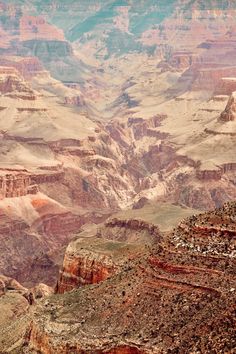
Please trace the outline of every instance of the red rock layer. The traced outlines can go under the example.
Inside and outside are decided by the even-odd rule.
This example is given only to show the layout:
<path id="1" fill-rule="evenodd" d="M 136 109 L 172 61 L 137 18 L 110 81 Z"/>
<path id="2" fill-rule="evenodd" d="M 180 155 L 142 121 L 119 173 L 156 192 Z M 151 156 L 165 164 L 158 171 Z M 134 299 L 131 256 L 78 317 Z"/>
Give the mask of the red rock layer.
<path id="1" fill-rule="evenodd" d="M 60 272 L 58 283 L 56 288 L 56 292 L 61 294 L 63 293 L 87 284 L 95 284 L 105 280 L 114 273 L 115 266 L 109 257 L 103 256 L 92 252 L 85 254 L 81 251 L 81 255 L 72 255 L 67 249 L 64 259 L 63 264 L 63 268 Z"/>
<path id="2" fill-rule="evenodd" d="M 204 65 L 199 67 L 200 66 L 194 66 L 190 69 L 191 71 L 194 75 L 194 81 L 192 85 L 192 89 L 195 90 L 209 90 L 214 91 L 215 87 L 219 85 L 222 78 L 225 77 L 235 77 L 236 75 L 236 67 L 222 67 L 219 65 L 213 63 L 213 64 Z"/>
<path id="3" fill-rule="evenodd" d="M 0 199 L 8 198 L 17 197 L 23 196 L 28 194 L 28 190 L 30 185 L 30 177 L 28 174 L 16 173 L 14 174 L 7 174 L 4 176 L 0 176 Z"/>
<path id="4" fill-rule="evenodd" d="M 0 90 L 1 94 L 6 95 L 13 98 L 18 98 L 28 100 L 36 100 L 36 97 L 33 91 L 16 70 L 12 68 L 6 68 L 0 67 Z"/>
<path id="5" fill-rule="evenodd" d="M 37 57 L 12 57 L 10 56 L 6 57 L 2 56 L 0 59 L 0 73 L 5 69 L 1 67 L 11 67 L 16 69 L 25 79 L 29 79 L 34 76 L 40 73 L 45 70 L 44 69 L 42 64 Z"/>
<path id="6" fill-rule="evenodd" d="M 20 37 L 21 41 L 29 40 L 34 39 L 60 40 L 64 41 L 64 35 L 63 31 L 59 29 L 55 26 L 47 23 L 45 19 L 43 17 L 39 16 L 22 16 L 20 20 Z"/>

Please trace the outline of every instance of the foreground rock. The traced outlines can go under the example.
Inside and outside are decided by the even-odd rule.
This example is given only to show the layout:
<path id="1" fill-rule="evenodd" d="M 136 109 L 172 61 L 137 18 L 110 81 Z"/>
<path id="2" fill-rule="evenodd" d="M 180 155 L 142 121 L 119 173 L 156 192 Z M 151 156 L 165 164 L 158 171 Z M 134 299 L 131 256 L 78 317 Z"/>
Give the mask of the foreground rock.
<path id="1" fill-rule="evenodd" d="M 233 353 L 236 347 L 234 322 L 235 314 L 236 285 L 235 272 L 236 268 L 235 255 L 230 252 L 222 252 L 221 247 L 228 249 L 228 236 L 233 244 L 235 240 L 235 203 L 226 205 L 221 209 L 188 219 L 184 222 L 189 226 L 189 240 L 185 235 L 186 231 L 182 229 L 183 221 L 169 238 L 152 246 L 152 250 L 147 249 L 123 265 L 116 274 L 97 284 L 83 287 L 62 295 L 55 295 L 40 304 L 35 310 L 34 317 L 29 329 L 25 350 L 26 353 L 92 353 L 160 353 L 188 353 L 193 352 L 212 353 Z M 192 238 L 196 237 L 196 243 L 207 236 L 208 243 L 213 248 L 207 252 L 197 245 L 192 247 Z M 176 238 L 176 232 L 184 236 L 190 247 L 185 247 L 184 253 L 180 248 L 180 240 Z M 214 250 L 217 246 L 215 242 L 215 236 L 220 244 L 217 255 Z M 196 230 L 196 225 L 204 221 L 203 227 Z"/>
<path id="2" fill-rule="evenodd" d="M 44 298 L 52 294 L 53 290 L 44 284 L 41 284 L 33 289 L 28 289 L 24 287 L 14 279 L 0 274 L 0 306 L 1 310 L 0 323 L 0 353 L 22 353 L 22 347 L 24 343 L 25 334 L 30 324 L 31 318 L 31 308 L 36 302 L 39 297 Z"/>
<path id="3" fill-rule="evenodd" d="M 69 244 L 66 250 L 62 268 L 56 288 L 56 293 L 62 293 L 87 284 L 95 284 L 105 280 L 120 271 L 130 260 L 134 259 L 144 252 L 147 247 L 160 241 L 161 237 L 160 232 L 157 226 L 140 220 L 123 220 L 115 218 L 105 223 L 102 227 L 94 228 L 88 237 L 86 231 L 79 234 L 79 238 Z"/>

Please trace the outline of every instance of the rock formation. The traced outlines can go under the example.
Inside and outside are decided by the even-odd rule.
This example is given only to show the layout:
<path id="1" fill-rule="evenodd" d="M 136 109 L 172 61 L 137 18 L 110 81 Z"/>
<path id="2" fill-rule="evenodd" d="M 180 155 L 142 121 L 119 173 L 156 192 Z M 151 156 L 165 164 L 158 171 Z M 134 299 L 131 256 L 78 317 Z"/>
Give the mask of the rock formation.
<path id="1" fill-rule="evenodd" d="M 24 338 L 31 320 L 30 316 L 31 306 L 34 305 L 38 298 L 44 298 L 53 293 L 45 284 L 41 284 L 34 289 L 28 289 L 24 287 L 14 279 L 1 275 L 0 276 L 0 305 L 4 310 L 0 320 L 0 350 L 5 353 L 13 351 L 22 352 L 22 347 L 24 344 Z"/>
<path id="2" fill-rule="evenodd" d="M 226 122 L 229 121 L 234 121 L 236 118 L 236 92 L 233 92 L 228 101 L 227 105 L 225 109 L 222 113 L 219 119 Z"/>
<path id="3" fill-rule="evenodd" d="M 220 81 L 218 87 L 216 87 L 215 92 L 216 95 L 226 95 L 230 96 L 235 90 L 236 92 L 236 78 L 234 77 L 223 77 Z"/>
<path id="4" fill-rule="evenodd" d="M 34 92 L 20 76 L 18 72 L 12 68 L 10 68 L 0 67 L 0 91 L 2 95 L 7 96 L 13 98 L 18 98 L 28 100 L 35 100 L 36 98 Z"/>
<path id="5" fill-rule="evenodd" d="M 221 258 L 226 257 L 235 258 L 235 239 L 236 235 L 235 224 L 235 202 L 227 203 L 220 209 L 214 212 L 210 212 L 197 216 L 193 216 L 179 224 L 178 228 L 174 232 L 173 238 L 178 248 L 186 248 L 198 253 Z"/>
<path id="6" fill-rule="evenodd" d="M 169 238 L 162 241 L 143 254 L 132 258 L 106 280 L 96 285 L 81 288 L 63 295 L 52 297 L 38 306 L 29 330 L 27 341 L 29 350 L 52 353 L 68 353 L 72 350 L 77 353 L 96 351 L 100 353 L 152 353 L 169 350 L 182 352 L 197 351 L 207 352 L 213 350 L 218 352 L 233 351 L 235 347 L 233 319 L 235 308 L 235 255 L 231 253 L 230 248 L 235 241 L 235 227 L 233 218 L 235 217 L 235 203 L 231 203 L 218 210 L 197 216 L 193 216 L 182 222 Z M 203 245 L 209 244 L 209 249 L 204 250 Z"/>
<path id="7" fill-rule="evenodd" d="M 6 67 L 15 68 L 25 79 L 29 79 L 35 76 L 36 75 L 41 74 L 44 70 L 44 68 L 42 64 L 37 57 L 29 57 L 9 56 L 1 56 L 0 61 L 0 72 L 6 68 Z"/>
<path id="8" fill-rule="evenodd" d="M 88 284 L 93 284 L 98 283 L 110 277 L 119 271 L 124 264 L 143 250 L 148 245 L 159 242 L 161 238 L 160 232 L 157 226 L 140 220 L 131 220 L 111 219 L 102 226 L 93 232 L 87 237 L 83 238 L 83 233 L 80 234 L 78 239 L 70 243 L 66 250 L 62 268 L 56 288 L 56 293 L 63 293 L 72 289 Z"/>
<path id="9" fill-rule="evenodd" d="M 20 20 L 19 28 L 20 32 L 20 37 L 21 41 L 24 41 L 34 39 L 60 40 L 64 40 L 64 35 L 63 31 L 59 29 L 52 25 L 48 24 L 44 18 L 39 16 L 40 17 L 32 16 L 22 16 Z"/>

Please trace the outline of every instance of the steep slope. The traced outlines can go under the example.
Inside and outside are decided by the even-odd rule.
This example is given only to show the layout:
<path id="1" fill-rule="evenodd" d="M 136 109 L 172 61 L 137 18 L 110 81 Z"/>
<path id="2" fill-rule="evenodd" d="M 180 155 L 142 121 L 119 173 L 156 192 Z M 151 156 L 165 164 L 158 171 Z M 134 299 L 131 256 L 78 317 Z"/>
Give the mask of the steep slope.
<path id="1" fill-rule="evenodd" d="M 236 347 L 234 322 L 235 312 L 235 255 L 229 252 L 223 252 L 222 249 L 228 249 L 228 237 L 235 244 L 235 203 L 231 203 L 218 210 L 195 216 L 182 222 L 170 237 L 169 244 L 164 240 L 159 240 L 156 245 L 130 260 L 110 278 L 96 285 L 86 286 L 62 295 L 55 295 L 37 307 L 34 316 L 28 339 L 29 347 L 26 351 L 45 353 L 68 353 L 72 350 L 76 353 L 91 353 L 95 351 L 101 353 L 158 353 L 177 352 L 186 353 L 199 351 L 204 353 L 217 352 L 226 352 L 233 353 Z M 207 237 L 210 246 L 207 253 L 198 244 Z M 186 246 L 182 252 L 181 236 L 185 238 Z M 194 238 L 197 242 L 192 248 Z M 182 225 L 189 225 L 184 230 Z M 202 227 L 196 227 L 199 222 Z M 214 252 L 218 246 L 218 253 Z M 218 228 L 223 229 L 218 233 Z M 215 236 L 218 240 L 216 245 Z"/>
<path id="2" fill-rule="evenodd" d="M 20 353 L 22 350 L 22 346 L 24 343 L 24 337 L 31 320 L 30 313 L 30 307 L 40 298 L 48 296 L 52 294 L 52 290 L 44 284 L 41 284 L 34 289 L 28 289 L 19 284 L 15 279 L 0 275 L 0 307 L 4 310 L 1 316 L 0 323 L 0 349 L 2 353 Z"/>

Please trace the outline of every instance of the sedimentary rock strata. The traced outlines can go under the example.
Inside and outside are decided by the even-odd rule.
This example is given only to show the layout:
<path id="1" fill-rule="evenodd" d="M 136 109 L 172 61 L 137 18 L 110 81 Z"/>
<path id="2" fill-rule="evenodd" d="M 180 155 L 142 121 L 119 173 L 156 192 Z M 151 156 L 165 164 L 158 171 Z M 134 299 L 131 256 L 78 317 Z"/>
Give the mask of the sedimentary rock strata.
<path id="1" fill-rule="evenodd" d="M 184 353 L 200 350 L 206 352 L 211 350 L 232 352 L 235 347 L 233 320 L 235 308 L 235 280 L 234 276 L 235 262 L 229 253 L 222 254 L 223 258 L 218 258 L 211 249 L 210 257 L 200 246 L 197 252 L 190 245 L 191 239 L 207 238 L 202 234 L 208 232 L 208 244 L 213 245 L 215 237 L 210 225 L 212 221 L 220 222 L 220 218 L 224 218 L 224 222 L 234 216 L 235 205 L 232 203 L 219 210 L 183 221 L 170 239 L 172 250 L 167 251 L 165 242 L 156 246 L 144 256 L 134 258 L 107 279 L 96 285 L 79 289 L 60 296 L 51 297 L 48 301 L 38 307 L 29 331 L 29 336 L 27 340 L 30 350 L 50 353 L 59 352 L 69 353 L 73 349 L 76 353 L 97 351 L 103 353 L 124 352 L 119 350 L 126 348 L 132 352 L 151 353 L 171 350 L 180 351 Z M 185 252 L 179 251 L 180 243 L 176 236 L 177 232 L 184 236 L 186 232 L 182 225 L 194 219 L 194 226 L 188 231 L 189 237 L 189 247 L 185 247 Z M 218 242 L 228 248 L 228 237 L 234 224 L 227 224 L 225 232 L 218 233 Z M 196 222 L 204 219 L 209 226 L 200 227 L 196 230 Z"/>
<path id="2" fill-rule="evenodd" d="M 235 231 L 235 203 L 227 203 L 220 209 L 214 212 L 210 212 L 197 216 L 193 216 L 179 224 L 178 228 L 175 231 L 173 236 L 178 248 L 185 247 L 191 250 L 191 252 L 196 252 L 214 256 L 235 258 L 235 240 L 236 236 Z"/>
<path id="3" fill-rule="evenodd" d="M 231 95 L 235 90 L 236 92 L 236 78 L 234 77 L 223 77 L 220 81 L 218 85 L 215 90 L 215 95 Z"/>
<path id="4" fill-rule="evenodd" d="M 0 66 L 0 90 L 1 94 L 12 98 L 18 98 L 26 100 L 35 100 L 36 98 L 34 92 L 20 76 L 19 73 L 12 68 L 11 67 L 9 71 L 10 71 L 14 72 L 12 74 L 8 73 L 5 72 L 7 72 L 9 68 L 1 68 Z"/>
<path id="5" fill-rule="evenodd" d="M 233 92 L 229 99 L 225 109 L 220 116 L 220 118 L 219 119 L 226 122 L 229 121 L 234 121 L 236 118 L 236 102 L 235 104 L 236 97 L 236 93 L 234 92 Z"/>

